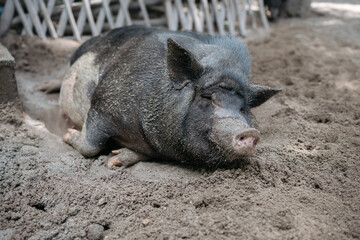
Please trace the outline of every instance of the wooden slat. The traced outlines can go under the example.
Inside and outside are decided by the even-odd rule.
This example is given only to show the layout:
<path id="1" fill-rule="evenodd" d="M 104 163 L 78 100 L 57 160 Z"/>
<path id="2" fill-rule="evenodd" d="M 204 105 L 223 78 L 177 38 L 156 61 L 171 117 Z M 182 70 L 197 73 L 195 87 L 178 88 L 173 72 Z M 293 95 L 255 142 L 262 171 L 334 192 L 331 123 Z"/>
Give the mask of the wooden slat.
<path id="1" fill-rule="evenodd" d="M 138 0 L 140 7 L 145 23 L 146 26 L 150 27 L 151 25 L 149 16 L 147 11 L 146 6 L 144 2 L 144 0 Z"/>
<path id="2" fill-rule="evenodd" d="M 115 23 L 115 27 L 120 27 L 124 26 L 125 18 L 122 10 L 119 8 Z"/>
<path id="3" fill-rule="evenodd" d="M 177 26 L 174 24 L 173 15 L 172 5 L 171 0 L 166 0 L 165 3 L 165 12 L 166 14 L 168 27 L 169 29 L 174 31 L 177 30 Z"/>
<path id="4" fill-rule="evenodd" d="M 180 23 L 179 22 L 179 18 L 178 11 L 177 11 L 175 6 L 172 6 L 172 17 L 174 25 L 176 29 L 177 31 Z"/>
<path id="5" fill-rule="evenodd" d="M 28 1 L 31 6 L 32 6 L 32 10 L 30 10 L 27 6 L 27 10 L 28 12 L 27 17 L 30 23 L 30 26 L 33 27 L 34 25 L 36 33 L 38 30 L 37 20 L 33 20 L 34 18 L 38 18 L 40 23 L 40 19 L 38 15 L 39 9 L 39 5 L 37 0 L 22 0 L 25 1 L 25 5 L 27 5 L 26 1 Z M 43 34 L 46 35 L 45 32 L 46 31 L 40 30 L 45 33 Z M 39 36 L 40 38 L 40 34 L 36 34 Z M 41 38 L 43 38 L 42 36 Z"/>
<path id="6" fill-rule="evenodd" d="M 263 0 L 258 0 L 260 12 L 261 19 L 263 23 L 263 25 L 265 29 L 266 30 L 268 31 L 269 30 L 269 26 L 266 15 L 265 16 L 265 12 Z"/>
<path id="7" fill-rule="evenodd" d="M 46 10 L 47 13 L 51 20 L 51 16 L 55 5 L 55 0 L 49 0 L 47 5 Z M 42 26 L 45 33 L 46 33 L 48 25 L 46 21 L 46 19 L 44 19 L 42 23 Z"/>
<path id="8" fill-rule="evenodd" d="M 201 23 L 202 30 L 204 33 L 205 29 L 205 13 L 203 4 L 200 2 L 198 6 L 199 6 L 198 9 L 198 16 Z"/>
<path id="9" fill-rule="evenodd" d="M 68 16 L 67 12 L 66 7 L 64 7 L 61 13 L 60 19 L 59 22 L 57 29 L 57 33 L 60 37 L 64 35 L 64 33 L 66 26 L 68 18 Z M 73 1 L 74 0 L 70 0 L 67 2 L 71 5 Z"/>
<path id="10" fill-rule="evenodd" d="M 236 4 L 235 5 L 237 13 L 239 25 L 239 29 L 242 36 L 246 36 L 247 35 L 246 26 L 246 11 L 244 5 L 239 1 L 241 0 L 235 0 Z"/>
<path id="11" fill-rule="evenodd" d="M 191 14 L 194 20 L 195 30 L 198 32 L 203 32 L 203 23 L 200 18 L 199 16 L 199 12 L 197 8 L 194 0 L 188 0 L 189 8 Z"/>
<path id="12" fill-rule="evenodd" d="M 129 12 L 128 11 L 129 1 L 127 0 L 119 0 L 120 4 L 120 7 L 117 16 L 115 26 L 118 27 L 124 26 L 126 23 L 126 25 L 130 25 L 132 24 Z"/>
<path id="13" fill-rule="evenodd" d="M 43 0 L 39 0 L 40 5 L 40 9 L 44 17 L 46 22 L 49 27 L 50 33 L 53 38 L 57 38 L 57 35 L 53 24 L 49 15 L 48 14 L 45 4 Z M 45 30 L 44 33 L 46 33 Z"/>
<path id="14" fill-rule="evenodd" d="M 252 9 L 252 2 L 251 0 L 247 0 L 248 7 L 248 11 L 251 19 L 252 29 L 256 29 L 257 27 L 257 25 L 256 18 Z"/>
<path id="15" fill-rule="evenodd" d="M 86 22 L 86 14 L 85 5 L 82 5 L 78 16 L 77 23 L 78 28 L 80 35 L 82 35 Z"/>
<path id="16" fill-rule="evenodd" d="M 64 1 L 67 14 L 70 21 L 70 24 L 72 28 L 75 38 L 79 41 L 81 40 L 81 37 L 76 24 L 73 14 L 71 10 L 71 6 L 70 1 L 72 0 L 62 0 Z"/>
<path id="17" fill-rule="evenodd" d="M 83 4 L 84 4 L 87 16 L 88 22 L 90 26 L 91 31 L 93 36 L 97 36 L 98 34 L 95 23 L 92 12 L 91 7 L 89 1 L 90 0 L 83 0 Z"/>
<path id="18" fill-rule="evenodd" d="M 129 12 L 129 8 L 131 0 L 117 0 L 119 2 L 117 15 L 113 16 L 111 8 L 116 9 L 116 5 L 110 5 L 111 2 L 116 0 L 83 0 L 81 2 L 72 4 L 74 0 L 62 0 L 65 6 L 59 5 L 55 6 L 58 0 L 24 0 L 28 13 L 24 12 L 25 7 L 22 6 L 19 0 L 7 0 L 5 3 L 5 8 L 3 13 L 0 17 L 0 34 L 4 33 L 14 21 L 23 23 L 23 33 L 33 35 L 33 27 L 35 27 L 36 33 L 40 38 L 46 38 L 47 34 L 54 38 L 64 35 L 65 29 L 73 32 L 75 39 L 80 40 L 82 33 L 86 25 L 87 32 L 90 29 L 93 36 L 96 36 L 106 29 L 127 25 L 135 23 L 150 26 L 155 22 L 159 23 L 163 21 L 156 21 L 150 18 L 145 0 L 138 0 L 134 3 L 140 10 L 144 20 L 137 20 L 133 21 Z M 185 30 L 194 30 L 198 32 L 207 32 L 214 35 L 214 24 L 216 24 L 217 31 L 221 35 L 229 34 L 235 36 L 239 31 L 242 36 L 248 35 L 247 22 L 247 14 L 249 14 L 251 27 L 256 30 L 257 26 L 256 19 L 251 3 L 255 1 L 259 6 L 262 26 L 268 31 L 269 27 L 265 14 L 264 5 L 263 0 L 169 0 L 164 0 L 164 5 L 168 27 L 170 30 L 177 30 L 180 22 L 181 28 Z M 59 23 L 55 29 L 52 19 L 53 14 L 60 14 Z M 100 6 L 100 10 L 95 18 L 92 11 L 91 6 Z M 74 17 L 74 12 L 78 12 L 77 19 L 76 23 Z M 15 12 L 20 16 L 14 16 Z M 67 26 L 69 21 L 70 26 Z M 239 28 L 235 25 L 238 24 Z"/>
<path id="19" fill-rule="evenodd" d="M 180 22 L 184 30 L 186 30 L 190 31 L 191 29 L 190 22 L 189 22 L 187 17 L 184 12 L 184 8 L 181 0 L 175 0 L 175 5 L 180 18 Z"/>
<path id="20" fill-rule="evenodd" d="M 30 25 L 19 1 L 20 0 L 14 0 L 15 7 L 21 19 L 23 25 L 25 29 L 26 33 L 32 36 L 33 34 L 32 30 Z"/>
<path id="21" fill-rule="evenodd" d="M 235 0 L 230 0 L 230 11 L 231 9 L 234 25 L 234 29 L 236 33 L 236 35 L 240 35 L 236 28 L 237 20 L 237 14 L 235 4 L 236 4 Z"/>
<path id="22" fill-rule="evenodd" d="M 231 36 L 235 36 L 235 17 L 232 10 L 230 0 L 224 0 L 226 11 L 227 18 L 228 20 L 229 27 L 229 32 Z"/>
<path id="23" fill-rule="evenodd" d="M 222 35 L 226 35 L 225 26 L 226 10 L 226 9 L 223 2 L 219 2 L 219 7 L 220 5 L 219 10 L 220 10 L 219 12 L 219 16 L 221 20 L 221 25 L 224 30 L 224 34 Z"/>
<path id="24" fill-rule="evenodd" d="M 96 25 L 96 29 L 98 34 L 100 34 L 103 28 L 103 27 L 105 20 L 105 12 L 103 8 L 102 8 L 99 13 L 97 18 Z"/>
<path id="25" fill-rule="evenodd" d="M 185 15 L 187 19 L 187 23 L 188 31 L 193 31 L 194 20 L 192 15 L 189 11 L 189 9 L 187 9 L 187 13 L 186 11 Z"/>
<path id="26" fill-rule="evenodd" d="M 202 3 L 204 7 L 206 21 L 207 29 L 210 34 L 214 34 L 213 21 L 211 16 L 210 13 L 208 2 L 208 0 L 202 0 Z"/>
<path id="27" fill-rule="evenodd" d="M 215 15 L 216 21 L 220 35 L 225 35 L 224 24 L 224 20 L 222 10 L 223 12 L 223 10 L 217 0 L 212 0 L 212 4 Z"/>
<path id="28" fill-rule="evenodd" d="M 106 16 L 106 17 L 111 29 L 115 28 L 114 27 L 114 22 L 113 17 L 110 10 L 109 5 L 109 0 L 103 0 L 102 2 L 103 6 Z"/>
<path id="29" fill-rule="evenodd" d="M 27 22 L 30 28 L 33 30 L 33 23 L 32 21 L 29 13 L 27 13 L 25 14 L 27 21 Z M 26 29 L 23 29 L 21 34 L 24 35 L 26 35 Z M 24 1 L 20 1 L 20 3 L 22 2 Z"/>
<path id="30" fill-rule="evenodd" d="M 121 9 L 120 9 L 125 17 L 125 21 L 127 26 L 132 25 L 131 17 L 130 16 L 129 11 L 128 13 L 129 0 L 120 0 L 121 5 Z"/>

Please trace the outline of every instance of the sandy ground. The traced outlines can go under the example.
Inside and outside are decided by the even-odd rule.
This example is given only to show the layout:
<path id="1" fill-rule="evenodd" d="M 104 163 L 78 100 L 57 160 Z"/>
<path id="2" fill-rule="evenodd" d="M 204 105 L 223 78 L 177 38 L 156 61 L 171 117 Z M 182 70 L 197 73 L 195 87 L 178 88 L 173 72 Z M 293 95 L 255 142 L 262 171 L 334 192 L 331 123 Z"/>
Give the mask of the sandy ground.
<path id="1" fill-rule="evenodd" d="M 86 159 L 62 141 L 60 137 L 66 126 L 58 111 L 57 94 L 46 95 L 35 90 L 40 83 L 60 75 L 64 70 L 69 53 L 79 45 L 71 40 L 42 41 L 33 37 L 22 37 L 10 33 L 1 40 L 17 60 L 17 79 L 25 110 L 31 117 L 23 115 L 10 104 L 3 104 L 0 108 L 0 239 L 175 239 L 179 238 L 204 239 L 343 239 L 360 238 L 360 16 L 360 5 L 355 1 L 334 1 L 330 4 L 325 1 L 316 1 L 314 7 L 316 11 L 310 18 L 284 20 L 272 25 L 271 34 L 265 39 L 248 42 L 253 59 L 252 82 L 283 88 L 283 92 L 254 111 L 263 138 L 257 153 L 238 168 L 209 171 L 154 161 L 139 163 L 130 168 L 107 169 L 108 152 L 96 158 Z"/>

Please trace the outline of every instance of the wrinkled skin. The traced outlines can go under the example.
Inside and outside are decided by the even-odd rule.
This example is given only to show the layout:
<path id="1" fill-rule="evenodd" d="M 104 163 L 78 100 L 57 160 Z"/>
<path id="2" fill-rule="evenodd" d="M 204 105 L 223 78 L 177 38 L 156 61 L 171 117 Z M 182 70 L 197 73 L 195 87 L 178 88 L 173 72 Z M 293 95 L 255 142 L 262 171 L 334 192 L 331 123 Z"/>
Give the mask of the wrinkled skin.
<path id="1" fill-rule="evenodd" d="M 251 108 L 259 106 L 280 90 L 250 84 L 249 79 L 251 62 L 247 48 L 241 41 L 226 37 L 217 37 L 192 33 L 175 32 L 136 26 L 116 29 L 103 36 L 94 38 L 84 43 L 72 56 L 70 69 L 65 76 L 61 91 L 60 103 L 63 110 L 81 131 L 70 129 L 63 139 L 87 157 L 94 156 L 102 150 L 110 138 L 114 139 L 127 149 L 126 161 L 129 162 L 129 156 L 133 156 L 131 163 L 149 158 L 158 158 L 202 166 L 219 166 L 253 154 L 261 134 L 252 127 Z M 120 164 L 123 157 L 121 151 L 114 151 L 119 154 L 119 158 L 109 160 L 109 167 Z"/>

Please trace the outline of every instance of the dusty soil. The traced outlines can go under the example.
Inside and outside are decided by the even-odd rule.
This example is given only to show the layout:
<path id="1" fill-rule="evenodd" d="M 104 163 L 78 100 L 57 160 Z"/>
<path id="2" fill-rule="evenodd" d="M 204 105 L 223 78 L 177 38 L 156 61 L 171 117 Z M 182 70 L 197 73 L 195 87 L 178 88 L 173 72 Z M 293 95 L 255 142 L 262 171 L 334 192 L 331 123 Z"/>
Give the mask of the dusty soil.
<path id="1" fill-rule="evenodd" d="M 10 104 L 3 104 L 0 108 L 0 239 L 166 239 L 186 238 L 201 239 L 343 239 L 360 238 L 360 32 L 359 4 L 345 6 L 339 1 L 329 5 L 318 0 L 314 6 L 316 11 L 311 18 L 283 20 L 272 25 L 272 32 L 266 39 L 248 42 L 253 59 L 252 82 L 283 88 L 283 92 L 254 111 L 263 138 L 256 154 L 237 168 L 211 170 L 197 169 L 155 161 L 139 163 L 130 168 L 107 169 L 107 152 L 96 158 L 86 159 L 62 141 L 60 136 L 66 126 L 58 111 L 57 94 L 46 95 L 34 89 L 42 82 L 57 77 L 63 72 L 69 53 L 80 44 L 70 40 L 42 41 L 33 37 L 22 37 L 10 33 L 1 40 L 17 60 L 17 77 L 20 93 L 27 115 L 23 115 Z"/>

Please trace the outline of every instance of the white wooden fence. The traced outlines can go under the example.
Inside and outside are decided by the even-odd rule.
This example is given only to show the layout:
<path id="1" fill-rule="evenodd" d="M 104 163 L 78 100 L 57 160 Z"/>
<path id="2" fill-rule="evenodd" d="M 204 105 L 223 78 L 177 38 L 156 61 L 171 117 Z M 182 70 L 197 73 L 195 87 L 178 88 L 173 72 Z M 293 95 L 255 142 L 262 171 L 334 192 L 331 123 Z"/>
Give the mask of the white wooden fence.
<path id="1" fill-rule="evenodd" d="M 44 39 L 48 37 L 56 38 L 71 35 L 79 41 L 88 31 L 94 37 L 105 31 L 118 27 L 135 24 L 167 27 L 172 30 L 184 30 L 202 32 L 207 32 L 211 34 L 247 36 L 249 30 L 256 30 L 260 28 L 269 29 L 265 14 L 263 0 L 84 0 L 80 1 L 68 0 L 7 0 L 0 18 L 0 35 L 4 34 L 11 26 L 21 27 L 23 34 L 36 35 Z"/>

